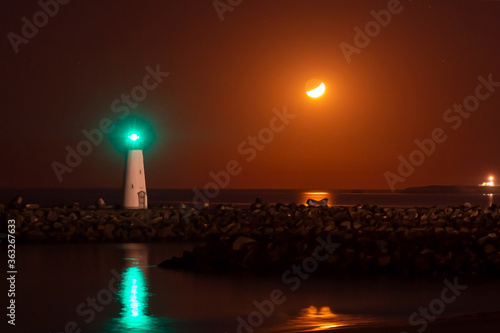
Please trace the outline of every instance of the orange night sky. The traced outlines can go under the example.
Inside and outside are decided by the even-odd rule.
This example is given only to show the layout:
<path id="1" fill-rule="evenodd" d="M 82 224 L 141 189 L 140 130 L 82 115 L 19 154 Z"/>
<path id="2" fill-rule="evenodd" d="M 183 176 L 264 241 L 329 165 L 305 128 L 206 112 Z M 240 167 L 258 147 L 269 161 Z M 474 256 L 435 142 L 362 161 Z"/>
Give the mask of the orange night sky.
<path id="1" fill-rule="evenodd" d="M 104 3 L 68 2 L 32 37 L 13 47 L 12 34 L 22 37 L 24 16 L 31 20 L 40 7 L 36 2 L 19 1 L 0 4 L 2 41 L 1 58 L 3 108 L 0 134 L 2 155 L 0 187 L 66 188 L 89 187 L 121 188 L 123 180 L 124 155 L 114 149 L 106 133 L 91 146 L 91 151 L 72 167 L 67 164 L 67 147 L 76 151 L 81 141 L 89 140 L 82 131 L 93 134 L 107 118 L 114 122 L 127 115 L 137 115 L 152 122 L 157 138 L 145 154 L 146 177 L 149 188 L 201 188 L 232 161 L 236 169 L 226 188 L 390 188 L 390 181 L 395 188 L 436 184 L 478 184 L 490 174 L 500 176 L 500 155 L 497 146 L 500 139 L 500 75 L 499 2 L 489 1 L 285 1 L 244 1 L 222 13 L 209 1 L 109 1 Z M 305 94 L 305 85 L 312 78 L 326 83 L 326 92 L 321 98 L 312 99 Z M 401 157 L 412 165 L 400 168 Z"/>

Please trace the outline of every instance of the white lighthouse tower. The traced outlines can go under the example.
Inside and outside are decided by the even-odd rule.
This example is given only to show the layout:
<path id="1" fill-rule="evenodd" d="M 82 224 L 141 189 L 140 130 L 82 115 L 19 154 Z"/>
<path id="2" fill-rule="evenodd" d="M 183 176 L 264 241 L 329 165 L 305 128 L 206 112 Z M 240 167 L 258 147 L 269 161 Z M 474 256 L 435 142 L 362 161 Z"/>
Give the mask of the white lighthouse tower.
<path id="1" fill-rule="evenodd" d="M 133 133 L 127 137 L 130 143 L 126 163 L 124 190 L 124 198 L 123 207 L 129 209 L 147 209 L 148 205 L 144 167 L 143 152 L 141 148 L 142 144 L 140 142 L 141 138 L 137 133 Z"/>

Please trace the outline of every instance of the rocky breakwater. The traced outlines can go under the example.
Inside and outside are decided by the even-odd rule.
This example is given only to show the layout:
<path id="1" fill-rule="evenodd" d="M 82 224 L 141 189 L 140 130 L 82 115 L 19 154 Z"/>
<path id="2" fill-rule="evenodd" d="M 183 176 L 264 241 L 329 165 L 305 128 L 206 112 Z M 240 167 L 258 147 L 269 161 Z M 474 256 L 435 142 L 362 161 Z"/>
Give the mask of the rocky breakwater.
<path id="1" fill-rule="evenodd" d="M 500 210 L 495 206 L 485 208 L 466 205 L 459 207 L 435 208 L 383 208 L 369 205 L 350 207 L 313 207 L 277 204 L 243 211 L 242 220 L 237 222 L 238 226 L 225 233 L 211 234 L 206 244 L 178 257 L 165 260 L 159 266 L 164 268 L 183 269 L 205 272 L 223 272 L 254 273 L 285 272 L 295 265 L 301 266 L 306 271 L 313 268 L 304 267 L 307 258 L 315 258 L 318 244 L 328 247 L 335 244 L 336 249 L 313 270 L 325 273 L 384 273 L 402 275 L 429 275 L 442 276 L 468 274 L 500 277 Z"/>
<path id="2" fill-rule="evenodd" d="M 496 205 L 486 208 L 467 205 L 458 207 L 436 208 L 386 208 L 368 205 L 349 207 L 331 207 L 290 204 L 267 204 L 260 199 L 249 208 L 240 208 L 229 205 L 221 205 L 197 210 L 183 205 L 171 205 L 141 210 L 126 210 L 106 206 L 103 201 L 98 201 L 95 206 L 82 207 L 77 204 L 67 207 L 33 208 L 0 205 L 1 233 L 6 234 L 7 219 L 16 220 L 16 237 L 19 242 L 139 242 L 160 241 L 207 241 L 206 246 L 164 262 L 163 266 L 202 270 L 227 270 L 248 271 L 281 268 L 310 256 L 317 244 L 317 237 L 330 240 L 341 245 L 321 266 L 322 270 L 365 272 L 391 272 L 399 274 L 421 274 L 462 273 L 500 275 L 500 210 Z"/>
<path id="3" fill-rule="evenodd" d="M 103 199 L 98 199 L 96 205 L 82 206 L 76 203 L 70 206 L 65 206 L 45 208 L 33 208 L 27 205 L 22 208 L 15 205 L 6 205 L 0 204 L 1 230 L 5 233 L 8 220 L 12 219 L 16 221 L 16 234 L 17 242 L 34 243 L 125 242 L 174 241 L 195 241 L 204 239 L 206 230 L 196 220 L 191 221 L 188 216 L 193 213 L 193 209 L 187 209 L 183 206 L 165 206 L 143 210 L 137 210 L 121 209 L 106 205 Z"/>

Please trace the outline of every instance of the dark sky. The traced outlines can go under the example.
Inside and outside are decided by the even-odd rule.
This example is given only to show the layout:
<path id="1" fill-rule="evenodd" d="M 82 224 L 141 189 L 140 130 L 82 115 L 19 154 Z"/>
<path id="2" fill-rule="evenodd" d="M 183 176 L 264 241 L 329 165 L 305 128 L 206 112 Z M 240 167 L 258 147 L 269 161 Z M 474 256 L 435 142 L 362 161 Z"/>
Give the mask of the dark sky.
<path id="1" fill-rule="evenodd" d="M 53 162 L 66 166 L 67 145 L 73 149 L 86 139 L 82 131 L 97 129 L 103 119 L 118 120 L 125 113 L 112 111 L 127 105 L 120 98 L 142 84 L 148 67 L 170 73 L 130 110 L 130 115 L 135 114 L 152 122 L 158 138 L 145 154 L 147 183 L 150 188 L 201 188 L 211 180 L 209 173 L 224 170 L 229 161 L 236 160 L 242 171 L 231 177 L 227 188 L 390 188 L 390 181 L 395 188 L 436 184 L 477 184 L 490 174 L 500 177 L 498 145 L 500 140 L 500 87 L 480 85 L 479 76 L 500 83 L 500 1 L 443 1 L 417 0 L 389 1 L 392 12 L 389 24 L 370 24 L 374 19 L 372 12 L 387 11 L 388 1 L 323 0 L 319 1 L 243 1 L 224 13 L 222 22 L 212 1 L 131 0 L 69 1 L 45 22 L 37 1 L 4 0 L 0 5 L 2 98 L 0 187 L 121 187 L 123 179 L 124 156 L 113 147 L 107 138 L 92 147 L 92 152 L 58 179 Z M 304 93 L 308 79 L 318 79 L 326 84 L 326 94 L 314 101 Z M 23 38 L 23 26 L 35 16 L 40 26 L 37 33 L 14 47 L 10 39 Z M 355 47 L 356 27 L 364 31 L 368 23 L 370 43 L 358 37 L 358 49 L 347 60 L 341 45 Z M 400 155 L 418 165 L 398 171 Z M 272 118 L 285 109 L 290 116 L 285 126 Z M 466 101 L 472 111 L 446 111 Z M 415 140 L 426 142 L 425 152 L 419 152 Z M 434 129 L 440 142 L 429 144 Z M 253 149 L 249 136 L 257 136 Z M 269 131 L 270 121 L 279 132 Z"/>

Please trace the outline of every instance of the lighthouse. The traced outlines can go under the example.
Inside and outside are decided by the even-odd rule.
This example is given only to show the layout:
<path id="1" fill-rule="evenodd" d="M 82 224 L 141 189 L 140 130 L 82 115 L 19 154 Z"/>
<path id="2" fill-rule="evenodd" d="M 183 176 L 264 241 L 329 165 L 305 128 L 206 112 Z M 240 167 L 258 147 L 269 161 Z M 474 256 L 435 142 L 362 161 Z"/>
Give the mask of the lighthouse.
<path id="1" fill-rule="evenodd" d="M 144 162 L 141 138 L 140 134 L 134 132 L 127 136 L 127 143 L 128 152 L 127 150 L 124 187 L 124 196 L 123 207 L 129 209 L 148 209 L 148 203 L 146 185 L 144 167 Z"/>
<path id="2" fill-rule="evenodd" d="M 109 140 L 117 151 L 124 155 L 125 161 L 125 171 L 123 175 L 123 207 L 127 209 L 148 209 L 148 198 L 146 186 L 143 152 L 150 148 L 156 140 L 156 135 L 151 122 L 148 121 L 135 115 L 131 115 L 123 119 L 118 120 L 115 124 L 114 130 L 109 135 Z"/>

